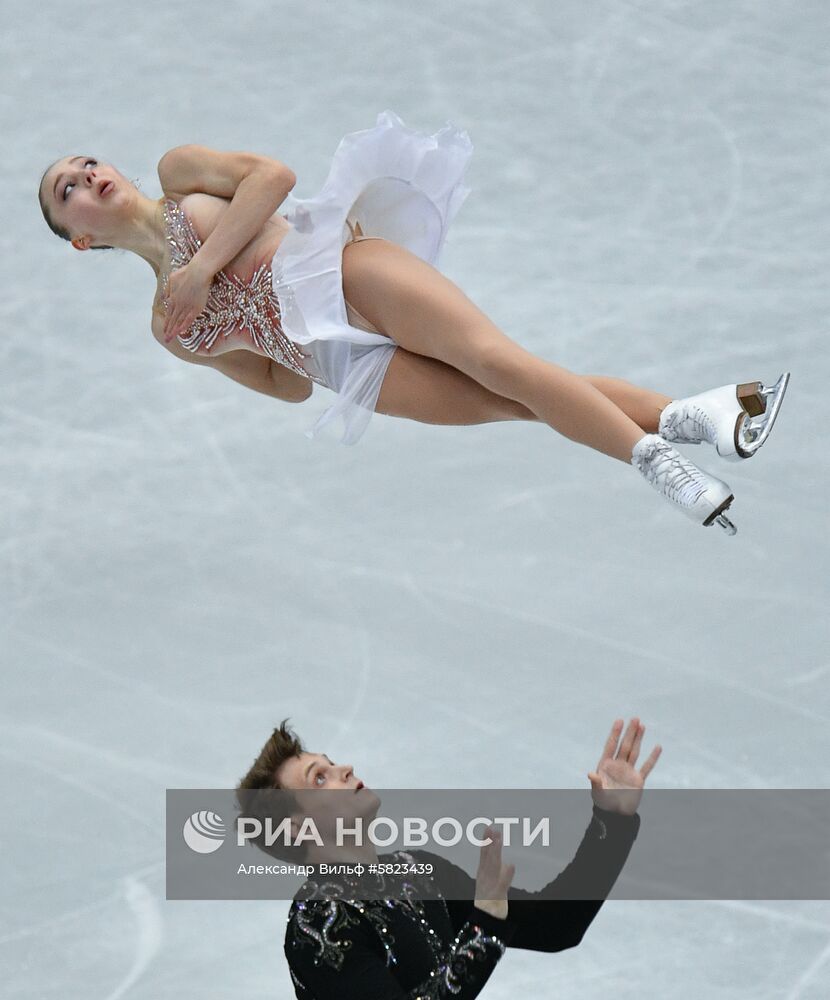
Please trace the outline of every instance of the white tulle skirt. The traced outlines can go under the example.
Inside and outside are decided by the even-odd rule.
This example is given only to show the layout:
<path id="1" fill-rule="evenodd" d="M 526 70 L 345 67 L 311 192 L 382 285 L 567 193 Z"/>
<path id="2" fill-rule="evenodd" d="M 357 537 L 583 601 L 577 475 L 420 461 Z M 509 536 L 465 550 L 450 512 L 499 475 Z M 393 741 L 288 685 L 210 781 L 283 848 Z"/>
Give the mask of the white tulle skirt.
<path id="1" fill-rule="evenodd" d="M 283 331 L 309 355 L 307 366 L 338 398 L 322 415 L 308 434 L 312 436 L 340 416 L 343 420 L 342 443 L 354 444 L 364 432 L 374 410 L 386 370 L 396 348 L 391 339 L 357 322 L 347 311 L 342 284 L 342 252 L 351 235 L 350 224 L 358 224 L 364 236 L 379 236 L 401 245 L 431 264 L 436 264 L 450 223 L 469 191 L 462 179 L 473 148 L 466 134 L 450 125 L 431 136 L 411 130 L 390 110 L 379 115 L 375 128 L 346 135 L 335 153 L 330 172 L 322 190 L 314 198 L 289 202 L 285 216 L 293 227 L 281 243 L 272 261 L 273 284 L 280 303 Z"/>

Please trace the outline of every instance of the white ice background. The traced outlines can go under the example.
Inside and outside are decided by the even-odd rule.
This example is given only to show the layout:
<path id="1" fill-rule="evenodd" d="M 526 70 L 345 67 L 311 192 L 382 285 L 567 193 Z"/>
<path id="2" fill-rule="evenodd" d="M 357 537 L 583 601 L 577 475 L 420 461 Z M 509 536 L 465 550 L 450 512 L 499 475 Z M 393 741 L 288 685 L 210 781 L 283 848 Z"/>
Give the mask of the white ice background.
<path id="1" fill-rule="evenodd" d="M 655 787 L 824 787 L 830 758 L 830 665 L 827 640 L 827 395 L 830 6 L 820 0 L 541 0 L 523 1 L 150 3 L 6 3 L 0 25 L 2 108 L 0 415 L 0 584 L 2 591 L 0 993 L 4 997 L 164 1000 L 291 996 L 281 940 L 287 903 L 176 903 L 164 901 L 164 789 L 234 784 L 277 722 L 288 715 L 307 741 L 376 786 L 583 786 L 614 716 L 638 713 L 665 748 Z M 387 106 L 424 131 L 450 120 L 468 130 L 476 147 L 469 178 L 473 191 L 451 231 L 442 267 L 503 329 L 528 348 L 577 371 L 615 374 L 675 395 L 793 370 L 792 388 L 775 434 L 758 458 L 734 467 L 699 449 L 689 454 L 734 487 L 736 538 L 692 525 L 662 502 L 634 471 L 533 425 L 438 428 L 377 417 L 356 449 L 303 436 L 325 404 L 325 389 L 298 407 L 259 396 L 167 354 L 150 336 L 151 271 L 129 254 L 77 254 L 48 233 L 35 202 L 40 172 L 59 155 L 95 153 L 159 196 L 155 165 L 165 149 L 186 142 L 272 154 L 295 169 L 299 197 L 317 191 L 341 135 L 369 126 Z M 486 998 L 825 998 L 830 977 L 830 906 L 825 903 L 609 903 L 578 950 L 555 956 L 508 953 L 485 990 Z"/>

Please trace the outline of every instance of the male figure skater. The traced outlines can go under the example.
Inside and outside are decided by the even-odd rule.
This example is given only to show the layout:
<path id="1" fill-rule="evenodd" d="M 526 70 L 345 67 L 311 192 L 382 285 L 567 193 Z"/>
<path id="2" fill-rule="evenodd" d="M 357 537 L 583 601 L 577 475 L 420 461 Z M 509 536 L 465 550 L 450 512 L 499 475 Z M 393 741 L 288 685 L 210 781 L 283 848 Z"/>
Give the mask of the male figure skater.
<path id="1" fill-rule="evenodd" d="M 502 838 L 495 828 L 489 828 L 491 843 L 482 848 L 476 879 L 433 853 L 418 851 L 378 856 L 371 844 L 351 849 L 345 860 L 364 864 L 396 862 L 395 867 L 410 870 L 426 862 L 432 865 L 437 892 L 423 892 L 430 879 L 418 874 L 389 879 L 390 897 L 382 898 L 385 875 L 370 877 L 372 893 L 361 895 L 370 882 L 346 876 L 331 880 L 309 880 L 295 896 L 286 930 L 285 951 L 299 1000 L 433 1000 L 452 997 L 464 1000 L 478 996 L 507 946 L 552 953 L 578 945 L 624 866 L 639 828 L 638 808 L 645 780 L 660 756 L 661 746 L 655 747 L 639 770 L 636 765 L 645 728 L 635 717 L 624 731 L 624 720 L 615 720 L 595 771 L 589 773 L 594 814 L 571 864 L 538 893 L 511 888 L 514 866 L 502 863 Z M 296 805 L 291 827 L 298 830 L 318 790 L 346 792 L 352 819 L 376 815 L 380 799 L 357 778 L 351 765 L 333 763 L 325 754 L 309 752 L 285 723 L 275 730 L 239 786 L 241 796 L 266 788 L 291 792 Z M 303 847 L 303 864 L 343 863 L 344 851 L 310 843 Z M 418 893 L 401 888 L 407 878 Z"/>

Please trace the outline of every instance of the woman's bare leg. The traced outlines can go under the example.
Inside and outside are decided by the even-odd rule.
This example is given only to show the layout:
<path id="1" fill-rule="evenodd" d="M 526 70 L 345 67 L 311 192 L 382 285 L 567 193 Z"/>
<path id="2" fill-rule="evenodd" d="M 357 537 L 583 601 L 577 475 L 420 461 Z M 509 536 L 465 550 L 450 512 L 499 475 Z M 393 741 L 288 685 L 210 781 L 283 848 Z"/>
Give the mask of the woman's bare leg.
<path id="1" fill-rule="evenodd" d="M 378 412 L 428 423 L 448 425 L 468 425 L 512 420 L 537 421 L 536 415 L 522 404 L 492 392 L 468 376 L 441 361 L 398 348 L 387 370 L 376 408 Z M 654 433 L 657 429 L 659 414 L 668 398 L 617 379 L 601 376 L 579 376 L 594 385 L 617 405 L 642 428 L 643 433 Z"/>
<path id="2" fill-rule="evenodd" d="M 376 406 L 377 412 L 433 424 L 452 425 L 468 425 L 511 420 L 537 420 L 534 413 L 518 402 L 495 394 L 460 371 L 436 359 L 413 353 L 400 346 L 394 353 L 386 372 Z"/>
<path id="3" fill-rule="evenodd" d="M 598 389 L 642 429 L 644 433 L 657 433 L 659 428 L 659 418 L 663 409 L 672 401 L 671 397 L 646 389 L 641 388 L 621 379 L 605 376 L 587 375 L 582 377 Z"/>
<path id="4" fill-rule="evenodd" d="M 515 400 L 565 436 L 628 463 L 635 444 L 643 437 L 643 429 L 588 380 L 534 356 L 504 335 L 452 282 L 407 250 L 386 241 L 372 240 L 348 245 L 343 253 L 343 280 L 345 297 L 377 328 L 410 352 L 440 360 L 469 376 L 493 394 Z"/>

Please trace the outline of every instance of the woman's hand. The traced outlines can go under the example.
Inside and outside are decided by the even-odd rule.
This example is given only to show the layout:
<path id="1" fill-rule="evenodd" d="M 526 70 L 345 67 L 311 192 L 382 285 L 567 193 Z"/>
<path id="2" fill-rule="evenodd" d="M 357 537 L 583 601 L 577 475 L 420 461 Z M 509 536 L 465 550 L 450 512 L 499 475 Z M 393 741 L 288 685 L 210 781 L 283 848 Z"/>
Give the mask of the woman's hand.
<path id="1" fill-rule="evenodd" d="M 169 277 L 164 302 L 166 309 L 166 317 L 163 334 L 165 343 L 169 343 L 177 337 L 187 332 L 191 325 L 204 309 L 208 299 L 213 276 L 202 268 L 196 255 L 186 264 L 172 273 Z"/>
<path id="2" fill-rule="evenodd" d="M 503 865 L 501 860 L 502 836 L 493 826 L 486 828 L 485 833 L 492 842 L 481 848 L 480 861 L 476 878 L 475 897 L 474 906 L 498 919 L 506 919 L 508 911 L 507 893 L 515 873 L 515 865 Z"/>
<path id="3" fill-rule="evenodd" d="M 620 738 L 624 725 L 624 719 L 615 720 L 595 772 L 589 772 L 588 777 L 591 784 L 593 801 L 600 809 L 632 816 L 639 806 L 645 781 L 661 754 L 662 747 L 657 744 L 639 771 L 635 767 L 646 727 L 635 717 L 630 722 L 621 743 Z"/>

